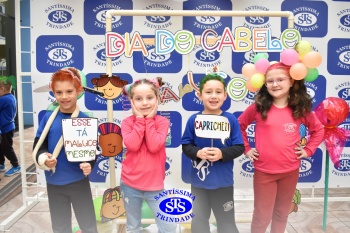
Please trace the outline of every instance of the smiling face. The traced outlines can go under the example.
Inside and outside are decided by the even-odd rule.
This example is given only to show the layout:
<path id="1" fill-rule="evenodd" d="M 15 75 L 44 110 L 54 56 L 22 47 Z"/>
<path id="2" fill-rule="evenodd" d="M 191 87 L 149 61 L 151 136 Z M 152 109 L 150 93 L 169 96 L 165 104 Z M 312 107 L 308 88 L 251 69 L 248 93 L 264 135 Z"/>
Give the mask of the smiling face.
<path id="1" fill-rule="evenodd" d="M 101 154 L 104 156 L 109 157 L 113 157 L 119 154 L 123 149 L 122 142 L 122 136 L 116 133 L 110 133 L 108 134 L 99 136 L 99 143 L 102 150 Z"/>
<path id="2" fill-rule="evenodd" d="M 265 76 L 266 78 L 266 82 L 265 80 L 267 90 L 271 96 L 275 99 L 287 101 L 288 99 L 290 87 L 292 87 L 294 81 L 291 78 L 288 71 L 283 69 L 273 69 L 269 71 L 268 71 Z"/>
<path id="3" fill-rule="evenodd" d="M 104 93 L 104 94 L 103 98 L 112 100 L 118 97 L 121 93 L 122 89 L 121 87 L 117 87 L 113 85 L 109 80 L 106 85 L 99 87 L 95 87 L 95 89 Z"/>
<path id="4" fill-rule="evenodd" d="M 146 116 L 150 114 L 150 113 L 158 102 L 156 94 L 151 85 L 152 84 L 141 84 L 132 88 L 132 99 L 134 106 L 138 112 L 139 111 L 143 116 Z"/>
<path id="5" fill-rule="evenodd" d="M 124 214 L 126 211 L 124 207 L 123 201 L 121 198 L 118 200 L 114 199 L 110 201 L 105 203 L 101 208 L 101 216 L 102 216 L 109 219 L 114 219 Z"/>
<path id="6" fill-rule="evenodd" d="M 56 81 L 53 88 L 55 97 L 57 102 L 59 105 L 60 111 L 63 113 L 73 113 L 73 112 L 76 108 L 77 100 L 82 90 L 78 91 L 74 85 L 74 81 Z"/>
<path id="7" fill-rule="evenodd" d="M 227 97 L 227 93 L 223 84 L 223 83 L 217 80 L 208 80 L 203 86 L 203 87 L 202 91 L 198 93 L 198 97 L 202 102 L 203 100 L 204 109 L 203 114 L 214 114 L 216 115 L 221 114 L 222 110 L 221 111 L 221 106 L 222 106 Z"/>

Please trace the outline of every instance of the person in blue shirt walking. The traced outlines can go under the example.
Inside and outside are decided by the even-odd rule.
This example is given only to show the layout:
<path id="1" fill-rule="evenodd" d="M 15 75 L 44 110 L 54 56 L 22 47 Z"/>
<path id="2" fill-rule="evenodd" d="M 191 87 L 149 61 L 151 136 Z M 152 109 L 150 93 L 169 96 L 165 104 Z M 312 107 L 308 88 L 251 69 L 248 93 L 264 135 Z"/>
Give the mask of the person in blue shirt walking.
<path id="1" fill-rule="evenodd" d="M 10 77 L 2 76 L 0 78 L 0 132 L 1 136 L 0 153 L 0 172 L 5 172 L 4 176 L 11 176 L 20 173 L 21 167 L 19 166 L 18 159 L 15 152 L 13 148 L 13 139 L 15 127 L 15 118 L 17 110 L 17 104 L 16 99 L 11 92 L 13 88 L 14 90 L 16 87 L 15 77 L 11 76 Z M 10 162 L 13 167 L 6 171 L 5 160 L 5 156 Z"/>

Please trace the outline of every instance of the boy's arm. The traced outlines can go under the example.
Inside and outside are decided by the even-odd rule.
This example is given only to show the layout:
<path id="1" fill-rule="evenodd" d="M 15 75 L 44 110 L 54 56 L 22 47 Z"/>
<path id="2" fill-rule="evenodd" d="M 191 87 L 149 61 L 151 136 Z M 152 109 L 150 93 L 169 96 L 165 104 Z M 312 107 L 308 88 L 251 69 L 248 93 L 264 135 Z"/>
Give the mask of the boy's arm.
<path id="1" fill-rule="evenodd" d="M 192 144 L 182 144 L 182 150 L 185 155 L 192 160 L 198 160 L 196 159 L 200 160 L 197 156 L 198 151 L 202 148 L 200 148 Z"/>
<path id="2" fill-rule="evenodd" d="M 39 159 L 40 155 L 44 154 L 48 152 L 48 141 L 49 140 L 45 139 L 42 144 L 38 150 L 38 151 L 35 158 L 37 163 L 41 165 L 43 165 L 39 163 Z M 34 140 L 33 149 L 33 151 L 35 147 L 39 140 L 39 139 L 37 136 Z"/>
<path id="3" fill-rule="evenodd" d="M 238 144 L 230 147 L 222 148 L 220 148 L 220 149 L 222 153 L 222 162 L 232 160 L 240 156 L 244 153 L 244 148 L 245 150 L 244 144 Z"/>

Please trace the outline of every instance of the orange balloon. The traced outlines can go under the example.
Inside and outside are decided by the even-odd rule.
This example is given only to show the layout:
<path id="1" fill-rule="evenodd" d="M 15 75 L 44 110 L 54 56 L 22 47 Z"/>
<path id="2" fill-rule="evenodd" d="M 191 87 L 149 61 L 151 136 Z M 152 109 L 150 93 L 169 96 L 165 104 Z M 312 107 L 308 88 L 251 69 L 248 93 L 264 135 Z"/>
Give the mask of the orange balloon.
<path id="1" fill-rule="evenodd" d="M 260 88 L 256 88 L 251 85 L 250 79 L 249 78 L 246 82 L 246 87 L 249 91 L 254 92 L 258 91 Z"/>
<path id="2" fill-rule="evenodd" d="M 242 68 L 242 73 L 244 77 L 248 79 L 252 77 L 251 76 L 257 72 L 254 64 L 250 63 L 246 63 Z"/>
<path id="3" fill-rule="evenodd" d="M 290 76 L 295 80 L 299 80 L 303 79 L 307 75 L 307 71 L 308 71 L 306 66 L 302 63 L 297 62 L 299 63 L 293 64 L 290 68 Z"/>
<path id="4" fill-rule="evenodd" d="M 302 63 L 308 68 L 315 68 L 319 66 L 320 65 L 322 61 L 322 57 L 320 53 L 315 51 L 311 51 L 304 55 L 304 57 L 302 59 Z"/>

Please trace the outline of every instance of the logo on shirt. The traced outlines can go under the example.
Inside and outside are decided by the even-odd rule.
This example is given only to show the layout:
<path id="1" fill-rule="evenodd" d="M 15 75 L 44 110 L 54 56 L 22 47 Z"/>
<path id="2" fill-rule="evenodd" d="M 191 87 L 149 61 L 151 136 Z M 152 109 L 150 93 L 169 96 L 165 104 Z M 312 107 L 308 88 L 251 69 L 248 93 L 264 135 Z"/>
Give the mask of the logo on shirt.
<path id="1" fill-rule="evenodd" d="M 47 19 L 49 20 L 45 23 L 49 28 L 56 29 L 64 29 L 68 28 L 73 25 L 73 21 L 72 21 L 74 10 L 71 6 L 63 4 L 57 4 L 50 6 L 45 9 L 45 13 L 47 14 Z"/>
<path id="2" fill-rule="evenodd" d="M 170 222 L 185 222 L 193 218 L 194 216 L 192 212 L 192 203 L 195 199 L 195 195 L 194 197 L 191 193 L 185 190 L 177 189 L 173 189 L 165 190 L 154 197 L 155 200 L 159 202 L 159 209 L 156 214 L 156 217 L 163 221 Z"/>
<path id="3" fill-rule="evenodd" d="M 296 128 L 296 124 L 292 123 L 288 123 L 284 125 L 284 128 L 285 132 L 295 132 Z"/>

